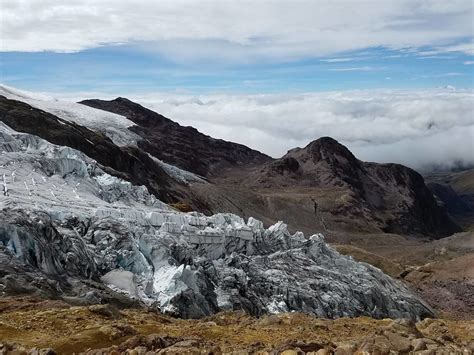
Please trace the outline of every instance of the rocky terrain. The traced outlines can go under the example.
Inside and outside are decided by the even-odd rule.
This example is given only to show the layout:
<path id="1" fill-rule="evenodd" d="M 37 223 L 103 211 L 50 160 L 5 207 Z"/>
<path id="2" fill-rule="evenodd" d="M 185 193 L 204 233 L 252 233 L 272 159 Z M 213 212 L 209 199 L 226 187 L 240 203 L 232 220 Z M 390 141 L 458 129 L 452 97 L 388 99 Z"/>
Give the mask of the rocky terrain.
<path id="1" fill-rule="evenodd" d="M 396 320 L 387 319 L 377 320 L 366 317 L 331 320 L 312 317 L 299 313 L 285 313 L 254 318 L 239 312 L 221 313 L 198 320 L 185 320 L 168 317 L 152 312 L 145 312 L 134 309 L 119 310 L 109 306 L 72 307 L 59 301 L 44 301 L 27 298 L 0 299 L 0 350 L 4 353 L 29 354 L 69 354 L 73 353 L 98 354 L 279 354 L 287 355 L 302 354 L 439 354 L 471 354 L 474 350 L 474 321 L 456 321 L 429 319 L 416 323 L 402 319 Z"/>
<path id="2" fill-rule="evenodd" d="M 339 252 L 352 256 L 357 260 L 366 262 L 378 267 L 392 276 L 402 280 L 410 285 L 436 310 L 438 315 L 451 319 L 474 319 L 474 305 L 472 301 L 474 297 L 474 232 L 462 232 L 446 238 L 429 242 L 421 242 L 415 239 L 410 240 L 396 235 L 386 236 L 355 236 L 350 244 L 339 244 L 333 245 Z"/>

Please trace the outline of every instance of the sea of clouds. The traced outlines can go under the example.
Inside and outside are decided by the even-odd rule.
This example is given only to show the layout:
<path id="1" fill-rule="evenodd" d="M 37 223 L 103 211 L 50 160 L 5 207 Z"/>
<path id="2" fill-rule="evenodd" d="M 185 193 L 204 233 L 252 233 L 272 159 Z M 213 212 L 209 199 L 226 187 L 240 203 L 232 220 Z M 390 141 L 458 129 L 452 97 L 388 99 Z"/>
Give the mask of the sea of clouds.
<path id="1" fill-rule="evenodd" d="M 434 167 L 449 168 L 474 165 L 474 92 L 470 90 L 456 90 L 448 88 L 422 91 L 355 91 L 294 94 L 242 95 L 181 95 L 159 94 L 131 97 L 136 101 L 184 125 L 192 126 L 211 136 L 241 143 L 275 157 L 280 157 L 290 149 L 298 146 L 303 147 L 313 140 L 323 136 L 331 136 L 347 146 L 358 158 L 368 161 L 401 163 L 422 170 Z"/>

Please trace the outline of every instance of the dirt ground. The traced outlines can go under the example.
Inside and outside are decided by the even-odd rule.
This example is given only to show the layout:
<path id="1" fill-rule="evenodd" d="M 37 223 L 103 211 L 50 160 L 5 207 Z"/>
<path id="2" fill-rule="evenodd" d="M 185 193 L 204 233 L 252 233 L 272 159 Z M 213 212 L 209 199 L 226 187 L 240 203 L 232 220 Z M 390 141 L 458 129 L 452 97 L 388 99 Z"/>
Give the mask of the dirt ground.
<path id="1" fill-rule="evenodd" d="M 176 354 L 186 353 L 191 354 L 221 354 L 241 350 L 241 354 L 264 353 L 305 354 L 322 350 L 330 354 L 344 348 L 352 353 L 364 348 L 392 350 L 396 353 L 413 350 L 418 346 L 422 349 L 433 349 L 468 353 L 474 349 L 474 321 L 431 320 L 427 319 L 416 324 L 405 320 L 375 319 L 364 317 L 332 320 L 320 319 L 307 315 L 296 313 L 267 316 L 257 319 L 238 312 L 222 313 L 198 320 L 188 320 L 176 319 L 142 309 L 130 309 L 118 310 L 107 305 L 83 307 L 71 307 L 60 301 L 46 301 L 28 297 L 0 299 L 0 353 L 24 354 L 33 353 L 32 348 L 42 349 L 51 348 L 58 354 L 88 353 L 101 354 L 151 354 L 155 353 Z"/>

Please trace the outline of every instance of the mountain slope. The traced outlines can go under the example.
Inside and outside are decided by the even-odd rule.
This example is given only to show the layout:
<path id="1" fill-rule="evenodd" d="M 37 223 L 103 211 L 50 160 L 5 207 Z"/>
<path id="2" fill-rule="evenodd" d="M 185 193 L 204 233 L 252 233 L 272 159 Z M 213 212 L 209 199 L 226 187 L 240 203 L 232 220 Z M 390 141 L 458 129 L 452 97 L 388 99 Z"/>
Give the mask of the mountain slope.
<path id="1" fill-rule="evenodd" d="M 229 142 L 204 135 L 192 127 L 184 127 L 173 121 L 136 103 L 124 98 L 119 98 L 110 101 L 98 100 L 87 100 L 81 101 L 82 104 L 99 109 L 104 110 L 124 116 L 136 124 L 129 128 L 143 138 L 138 143 L 139 147 L 145 151 L 166 162 L 203 176 L 210 177 L 219 174 L 220 170 L 232 167 L 253 165 L 272 160 L 271 158 L 259 152 L 240 144 Z"/>
<path id="2" fill-rule="evenodd" d="M 398 164 L 382 164 L 363 162 L 357 159 L 348 149 L 331 138 L 325 137 L 312 142 L 305 147 L 291 150 L 282 158 L 260 166 L 243 170 L 226 172 L 226 176 L 215 180 L 215 186 L 195 187 L 203 199 L 207 194 L 209 206 L 220 209 L 234 211 L 232 205 L 244 209 L 239 213 L 246 215 L 246 208 L 254 215 L 270 222 L 274 219 L 284 218 L 293 226 L 306 230 L 343 230 L 351 232 L 379 233 L 384 232 L 408 235 L 429 236 L 439 238 L 461 230 L 451 221 L 445 210 L 439 207 L 431 192 L 426 186 L 421 175 L 413 170 Z"/>
<path id="3" fill-rule="evenodd" d="M 439 200 L 458 223 L 467 229 L 472 230 L 474 225 L 474 169 L 452 172 L 450 171 L 446 172 L 440 171 L 426 174 L 425 178 L 428 182 L 428 186 Z"/>

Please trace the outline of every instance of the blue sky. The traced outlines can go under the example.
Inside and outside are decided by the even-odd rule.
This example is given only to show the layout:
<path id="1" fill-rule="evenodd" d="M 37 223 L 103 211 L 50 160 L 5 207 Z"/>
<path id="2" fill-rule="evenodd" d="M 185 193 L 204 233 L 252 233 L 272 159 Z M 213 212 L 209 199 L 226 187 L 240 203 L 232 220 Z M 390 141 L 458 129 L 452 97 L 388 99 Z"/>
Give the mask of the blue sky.
<path id="1" fill-rule="evenodd" d="M 95 48 L 72 53 L 38 52 L 0 52 L 2 82 L 8 85 L 35 91 L 69 92 L 86 91 L 117 93 L 143 93 L 157 91 L 184 91 L 193 93 L 240 92 L 249 93 L 270 92 L 299 92 L 386 88 L 432 88 L 450 85 L 459 88 L 474 88 L 474 72 L 473 57 L 461 52 L 424 56 L 417 51 L 391 50 L 381 47 L 341 53 L 329 56 L 290 61 L 236 64 L 177 63 L 158 53 L 144 51 L 133 45 L 118 45 Z M 432 48 L 423 48 L 428 52 Z"/>
<path id="2" fill-rule="evenodd" d="M 439 1 L 435 0 L 378 0 L 287 1 L 283 0 L 253 1 L 193 1 L 189 0 L 150 2 L 131 0 L 71 0 L 67 2 L 56 0 L 3 0 L 0 27 L 0 66 L 1 83 L 33 91 L 67 92 L 88 91 L 122 94 L 158 92 L 221 93 L 271 93 L 390 88 L 431 88 L 448 85 L 463 88 L 473 88 L 474 49 L 473 5 L 470 0 Z"/>

